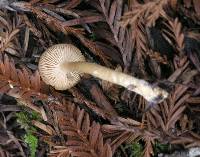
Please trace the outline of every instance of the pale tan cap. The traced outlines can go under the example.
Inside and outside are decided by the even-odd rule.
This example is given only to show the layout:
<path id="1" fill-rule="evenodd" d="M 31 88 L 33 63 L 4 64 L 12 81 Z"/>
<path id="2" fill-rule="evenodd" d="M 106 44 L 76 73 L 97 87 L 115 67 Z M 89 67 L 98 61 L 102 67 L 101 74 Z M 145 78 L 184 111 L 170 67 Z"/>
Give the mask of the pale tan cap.
<path id="1" fill-rule="evenodd" d="M 70 88 L 77 84 L 80 79 L 80 73 L 78 72 L 72 71 L 66 72 L 69 70 L 64 70 L 59 66 L 63 63 L 70 62 L 76 62 L 85 61 L 85 59 L 80 50 L 76 47 L 70 44 L 57 44 L 47 49 L 42 55 L 39 61 L 39 65 L 38 66 L 41 78 L 45 83 L 54 87 L 55 89 L 60 90 L 65 90 Z"/>

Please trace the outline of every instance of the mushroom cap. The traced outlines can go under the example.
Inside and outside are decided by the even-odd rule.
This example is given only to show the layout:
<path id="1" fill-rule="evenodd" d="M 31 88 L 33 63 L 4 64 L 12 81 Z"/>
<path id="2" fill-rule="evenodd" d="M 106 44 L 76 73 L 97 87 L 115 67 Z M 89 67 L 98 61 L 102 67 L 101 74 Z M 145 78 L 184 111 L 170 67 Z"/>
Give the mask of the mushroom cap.
<path id="1" fill-rule="evenodd" d="M 85 61 L 85 59 L 80 50 L 76 47 L 70 44 L 56 44 L 58 45 L 54 45 L 46 50 L 41 56 L 39 62 L 38 69 L 39 67 L 39 72 L 43 81 L 47 84 L 52 86 L 57 90 L 65 90 L 70 88 L 77 84 L 80 79 L 81 72 L 72 71 L 65 69 L 61 68 L 62 63 L 73 62 L 81 62 Z"/>

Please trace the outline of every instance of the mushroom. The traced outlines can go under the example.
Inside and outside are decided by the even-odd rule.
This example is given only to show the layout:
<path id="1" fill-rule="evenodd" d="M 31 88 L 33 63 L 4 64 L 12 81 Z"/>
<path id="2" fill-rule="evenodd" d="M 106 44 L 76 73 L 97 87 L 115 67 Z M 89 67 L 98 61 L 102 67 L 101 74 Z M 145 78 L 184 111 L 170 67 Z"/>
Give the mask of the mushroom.
<path id="1" fill-rule="evenodd" d="M 168 96 L 168 92 L 167 92 L 159 87 L 153 86 L 147 82 L 143 80 L 134 77 L 121 72 L 118 72 L 100 65 L 93 63 L 86 62 L 84 57 L 81 52 L 78 48 L 70 44 L 57 44 L 47 49 L 42 55 L 39 61 L 39 70 L 41 77 L 45 83 L 52 86 L 57 90 L 65 90 L 70 88 L 77 84 L 82 74 L 86 73 L 98 78 L 108 81 L 115 84 L 121 85 L 129 90 L 133 91 L 142 96 L 149 102 L 154 103 L 158 103 L 164 100 Z"/>

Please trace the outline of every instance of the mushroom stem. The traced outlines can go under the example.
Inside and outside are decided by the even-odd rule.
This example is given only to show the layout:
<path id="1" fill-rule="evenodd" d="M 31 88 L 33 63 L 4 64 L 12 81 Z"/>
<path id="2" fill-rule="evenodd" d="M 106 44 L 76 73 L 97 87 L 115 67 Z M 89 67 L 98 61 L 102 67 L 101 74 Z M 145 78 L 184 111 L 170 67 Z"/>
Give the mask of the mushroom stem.
<path id="1" fill-rule="evenodd" d="M 60 65 L 62 69 L 63 70 L 67 72 L 71 71 L 77 71 L 77 72 L 90 74 L 95 77 L 108 81 L 112 83 L 120 85 L 128 89 L 137 93 L 138 94 L 143 96 L 147 101 L 152 102 L 158 103 L 164 100 L 168 95 L 168 93 L 164 90 L 159 87 L 155 87 L 150 84 L 147 82 L 141 79 L 136 78 L 132 76 L 119 72 L 113 70 L 102 66 L 97 64 L 85 62 L 65 62 Z"/>

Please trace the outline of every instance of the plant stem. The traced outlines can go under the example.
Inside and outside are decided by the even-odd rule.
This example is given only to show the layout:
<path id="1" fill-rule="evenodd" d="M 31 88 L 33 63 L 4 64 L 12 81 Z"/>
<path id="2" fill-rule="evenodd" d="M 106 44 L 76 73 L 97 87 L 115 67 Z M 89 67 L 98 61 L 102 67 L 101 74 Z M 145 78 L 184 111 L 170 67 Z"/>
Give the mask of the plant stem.
<path id="1" fill-rule="evenodd" d="M 168 93 L 164 90 L 159 87 L 154 87 L 150 84 L 144 80 L 140 79 L 134 77 L 121 72 L 118 72 L 100 65 L 92 63 L 84 62 L 68 62 L 61 64 L 61 66 L 66 72 L 72 71 L 76 71 L 82 73 L 86 73 L 103 80 L 108 81 L 112 83 L 120 85 L 128 89 L 129 90 L 133 91 L 142 96 L 149 102 L 159 101 L 156 103 L 158 103 L 165 99 L 168 95 Z"/>

